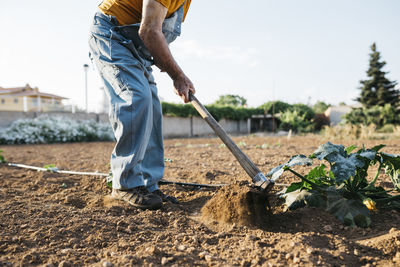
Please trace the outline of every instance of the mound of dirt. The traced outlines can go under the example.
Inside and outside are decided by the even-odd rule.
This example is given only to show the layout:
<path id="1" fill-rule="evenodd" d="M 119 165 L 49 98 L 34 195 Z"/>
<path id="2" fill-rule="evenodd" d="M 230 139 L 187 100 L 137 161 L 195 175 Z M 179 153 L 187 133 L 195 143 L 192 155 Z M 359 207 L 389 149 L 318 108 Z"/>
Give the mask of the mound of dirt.
<path id="1" fill-rule="evenodd" d="M 261 226 L 265 224 L 268 219 L 268 200 L 267 195 L 262 193 L 255 188 L 250 187 L 248 183 L 244 182 L 236 183 L 222 188 L 206 203 L 202 209 L 202 218 L 205 220 L 211 220 L 223 223 L 234 223 L 238 225 L 253 226 Z"/>

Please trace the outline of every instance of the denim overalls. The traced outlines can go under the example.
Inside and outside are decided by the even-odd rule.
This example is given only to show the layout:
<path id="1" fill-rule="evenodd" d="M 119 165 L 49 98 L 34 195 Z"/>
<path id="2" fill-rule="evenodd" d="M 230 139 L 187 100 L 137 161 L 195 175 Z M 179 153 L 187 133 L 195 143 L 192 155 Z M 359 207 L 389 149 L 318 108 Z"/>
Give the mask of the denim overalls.
<path id="1" fill-rule="evenodd" d="M 90 56 L 95 63 L 105 86 L 105 90 L 110 104 L 109 117 L 117 143 L 111 155 L 112 186 L 116 189 L 128 189 L 140 186 L 145 186 L 151 192 L 158 189 L 158 182 L 164 175 L 164 153 L 162 131 L 162 114 L 161 105 L 157 93 L 157 89 L 152 72 L 153 59 L 137 33 L 141 24 L 135 24 L 123 26 L 119 26 L 115 17 L 97 12 L 94 17 L 89 36 Z M 179 9 L 163 22 L 162 31 L 168 43 L 173 41 L 180 35 L 183 16 L 183 4 Z"/>

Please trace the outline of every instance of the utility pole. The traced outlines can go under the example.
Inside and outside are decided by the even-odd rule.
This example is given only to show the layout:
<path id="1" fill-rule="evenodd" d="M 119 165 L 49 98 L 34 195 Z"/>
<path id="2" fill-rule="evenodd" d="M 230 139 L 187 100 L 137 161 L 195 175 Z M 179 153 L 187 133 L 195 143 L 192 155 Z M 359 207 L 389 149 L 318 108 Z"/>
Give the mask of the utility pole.
<path id="1" fill-rule="evenodd" d="M 85 110 L 87 114 L 88 112 L 88 83 L 87 74 L 89 67 L 89 65 L 88 64 L 84 64 L 83 66 L 85 73 Z"/>

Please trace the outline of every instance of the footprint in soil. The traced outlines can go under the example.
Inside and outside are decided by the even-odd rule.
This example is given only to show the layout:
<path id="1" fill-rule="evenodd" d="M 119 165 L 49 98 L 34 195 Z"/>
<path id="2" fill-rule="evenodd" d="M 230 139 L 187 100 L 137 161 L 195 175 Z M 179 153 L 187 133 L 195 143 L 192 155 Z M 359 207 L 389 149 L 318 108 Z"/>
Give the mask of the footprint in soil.
<path id="1" fill-rule="evenodd" d="M 225 175 L 226 173 L 221 171 L 215 170 L 211 171 L 211 172 L 209 171 L 205 173 L 205 178 L 209 180 L 215 180 L 216 177 L 221 175 Z"/>

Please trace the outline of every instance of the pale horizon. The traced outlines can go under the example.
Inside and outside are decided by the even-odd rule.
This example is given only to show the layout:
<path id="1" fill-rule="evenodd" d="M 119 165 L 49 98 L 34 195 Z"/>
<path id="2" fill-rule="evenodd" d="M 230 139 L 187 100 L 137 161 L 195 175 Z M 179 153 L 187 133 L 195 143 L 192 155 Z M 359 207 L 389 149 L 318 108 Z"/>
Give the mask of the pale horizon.
<path id="1" fill-rule="evenodd" d="M 207 105 L 213 102 L 222 94 L 235 94 L 246 98 L 249 106 L 255 107 L 272 100 L 280 100 L 290 103 L 314 103 L 319 100 L 332 104 L 345 103 L 354 105 L 353 99 L 359 95 L 359 81 L 366 78 L 371 43 L 375 42 L 383 60 L 388 63 L 383 70 L 391 72 L 386 76 L 392 80 L 400 81 L 400 37 L 397 33 L 400 26 L 400 2 L 393 0 L 376 1 L 370 0 L 345 1 L 341 0 L 333 2 L 311 0 L 278 2 L 257 0 L 245 6 L 236 0 L 222 0 L 217 2 L 193 0 L 180 38 L 171 45 L 171 50 L 180 65 L 196 86 L 198 98 Z M 8 1 L 2 5 L 3 13 L 0 19 L 3 29 L 0 53 L 0 87 L 18 87 L 28 85 L 38 87 L 40 91 L 66 97 L 83 109 L 85 101 L 84 64 L 89 64 L 88 78 L 89 90 L 89 110 L 96 111 L 101 103 L 101 93 L 102 82 L 89 59 L 87 39 L 90 23 L 99 1 L 83 2 L 72 0 L 66 5 L 47 0 L 31 1 L 24 0 L 16 2 Z M 173 93 L 172 82 L 167 75 L 154 68 L 155 79 L 158 84 L 160 98 L 168 102 L 181 103 L 181 99 Z"/>

